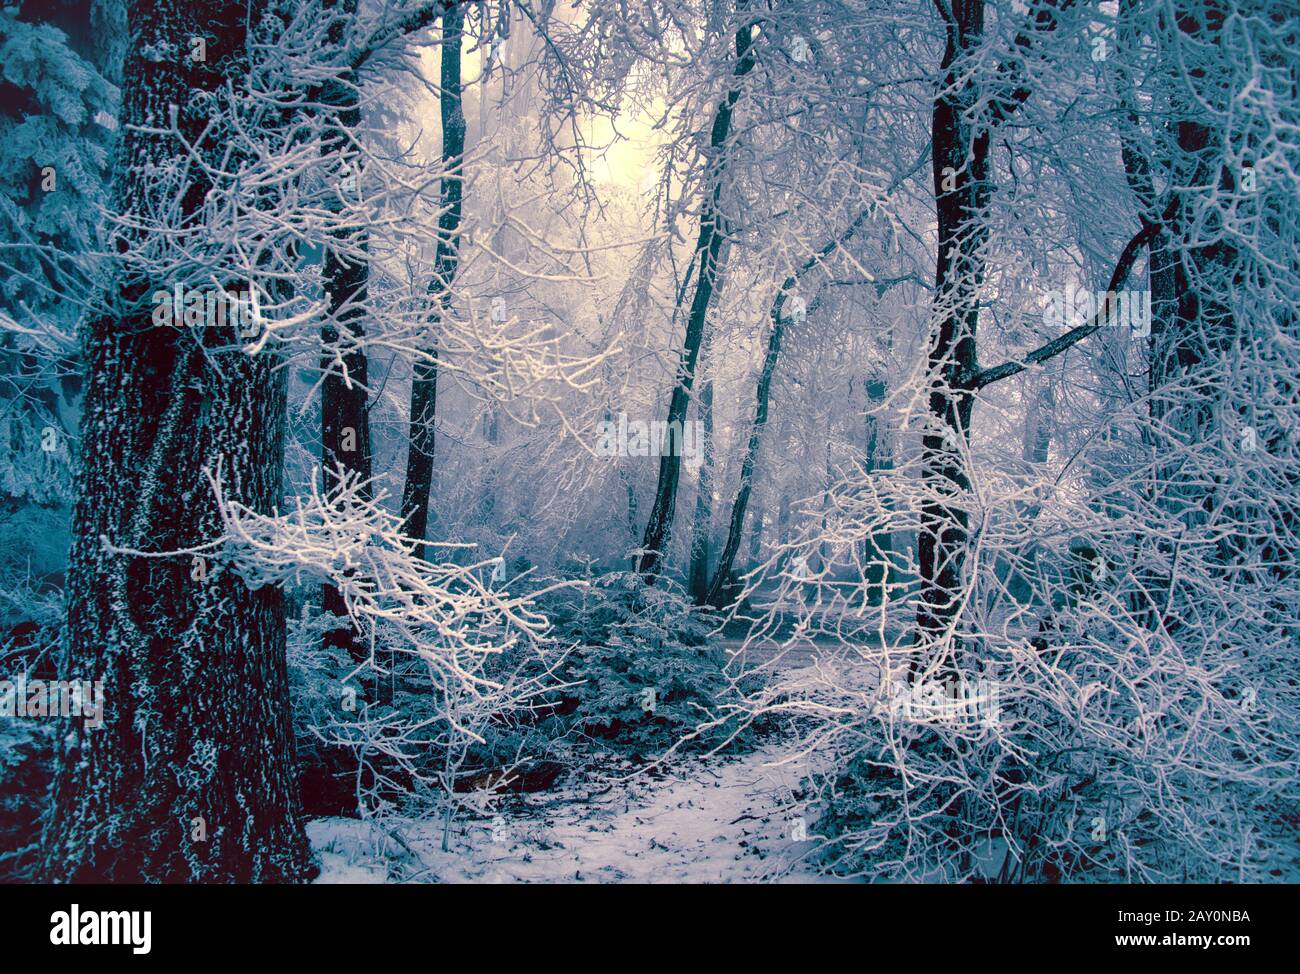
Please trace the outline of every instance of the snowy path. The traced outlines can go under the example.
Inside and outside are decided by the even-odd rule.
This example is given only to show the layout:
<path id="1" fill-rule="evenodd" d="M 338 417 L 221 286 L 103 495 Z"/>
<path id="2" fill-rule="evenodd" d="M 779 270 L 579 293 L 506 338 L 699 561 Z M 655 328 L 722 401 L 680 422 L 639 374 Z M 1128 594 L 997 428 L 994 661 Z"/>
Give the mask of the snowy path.
<path id="1" fill-rule="evenodd" d="M 771 767 L 784 756 L 778 747 L 769 747 L 736 760 L 686 761 L 658 780 L 647 775 L 613 785 L 606 793 L 590 796 L 582 786 L 533 796 L 525 808 L 453 826 L 450 853 L 440 851 L 441 828 L 438 823 L 403 821 L 396 829 L 401 843 L 364 822 L 348 819 L 320 819 L 309 824 L 309 834 L 324 866 L 319 882 L 725 882 L 770 880 L 806 881 L 815 877 L 798 863 L 813 843 L 789 838 L 798 820 L 790 818 L 801 769 L 794 763 Z"/>
<path id="2" fill-rule="evenodd" d="M 739 758 L 679 758 L 662 768 L 633 776 L 634 766 L 602 768 L 564 787 L 528 796 L 487 815 L 464 815 L 452 825 L 448 852 L 441 851 L 442 823 L 418 820 L 389 821 L 384 829 L 350 818 L 319 819 L 308 824 L 309 837 L 322 862 L 321 883 L 446 882 L 689 882 L 808 881 L 819 878 L 802 861 L 813 851 L 814 843 L 798 838 L 801 814 L 794 794 L 806 770 L 804 760 L 789 760 L 789 746 L 774 743 Z M 821 640 L 792 646 L 777 654 L 766 648 L 746 650 L 747 665 L 769 667 L 773 679 L 799 684 L 818 673 L 817 660 L 833 669 L 848 664 L 861 679 L 875 680 L 876 667 L 863 665 L 872 650 Z M 724 640 L 721 647 L 733 654 L 742 648 L 740 640 Z"/>

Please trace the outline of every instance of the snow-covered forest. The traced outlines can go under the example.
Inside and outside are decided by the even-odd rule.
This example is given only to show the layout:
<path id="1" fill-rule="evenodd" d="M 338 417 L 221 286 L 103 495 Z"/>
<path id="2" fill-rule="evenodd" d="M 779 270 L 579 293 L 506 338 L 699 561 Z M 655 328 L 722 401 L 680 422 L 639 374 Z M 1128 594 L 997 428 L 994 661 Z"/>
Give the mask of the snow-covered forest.
<path id="1" fill-rule="evenodd" d="M 1281 0 L 16 0 L 0 9 L 0 882 L 509 882 L 1272 883 L 1300 878 L 1300 12 Z"/>

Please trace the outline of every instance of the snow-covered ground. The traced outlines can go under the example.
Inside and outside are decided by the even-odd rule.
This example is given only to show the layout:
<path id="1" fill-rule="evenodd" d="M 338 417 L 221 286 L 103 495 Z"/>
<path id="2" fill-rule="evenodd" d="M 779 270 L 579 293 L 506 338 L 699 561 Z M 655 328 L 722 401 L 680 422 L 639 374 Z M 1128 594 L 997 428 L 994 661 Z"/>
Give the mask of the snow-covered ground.
<path id="1" fill-rule="evenodd" d="M 442 822 L 390 820 L 383 827 L 352 819 L 319 819 L 309 824 L 309 835 L 323 865 L 320 883 L 445 882 L 697 882 L 810 881 L 819 878 L 801 862 L 813 848 L 813 842 L 798 839 L 801 814 L 794 796 L 803 769 L 777 744 L 739 758 L 680 761 L 668 770 L 649 771 L 630 778 L 615 774 L 595 789 L 582 783 L 526 797 L 520 807 L 503 809 L 490 818 L 453 823 L 448 852 L 441 851 Z"/>
<path id="2" fill-rule="evenodd" d="M 577 772 L 548 791 L 514 797 L 487 815 L 467 814 L 452 822 L 444 852 L 442 820 L 386 819 L 382 824 L 347 818 L 318 819 L 308 824 L 309 837 L 322 865 L 319 883 L 445 882 L 803 882 L 824 880 L 806 862 L 816 847 L 807 837 L 817 815 L 802 806 L 797 793 L 808 769 L 806 756 L 795 752 L 793 742 L 772 741 L 744 756 L 676 756 L 670 761 L 644 768 L 618 758 Z M 844 645 L 807 643 L 780 654 L 765 653 L 749 661 L 785 690 L 825 683 L 824 665 L 843 675 Z M 854 654 L 851 669 L 868 685 L 874 682 L 877 666 Z"/>

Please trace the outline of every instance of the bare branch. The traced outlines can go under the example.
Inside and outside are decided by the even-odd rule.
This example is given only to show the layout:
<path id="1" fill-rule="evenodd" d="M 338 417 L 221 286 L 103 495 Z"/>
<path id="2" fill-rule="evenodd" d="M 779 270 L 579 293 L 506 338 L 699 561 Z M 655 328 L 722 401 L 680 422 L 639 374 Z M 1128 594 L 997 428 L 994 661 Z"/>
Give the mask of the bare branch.
<path id="1" fill-rule="evenodd" d="M 1109 282 L 1106 300 L 1089 322 L 1076 328 L 1036 349 L 1019 361 L 1008 362 L 979 372 L 968 383 L 967 388 L 977 390 L 998 381 L 1020 373 L 1030 366 L 1039 364 L 1058 355 L 1097 331 L 1112 312 L 1112 295 L 1126 279 L 1141 250 L 1147 246 L 1158 230 L 1158 224 L 1147 223 L 1128 243 L 1122 252 Z"/>

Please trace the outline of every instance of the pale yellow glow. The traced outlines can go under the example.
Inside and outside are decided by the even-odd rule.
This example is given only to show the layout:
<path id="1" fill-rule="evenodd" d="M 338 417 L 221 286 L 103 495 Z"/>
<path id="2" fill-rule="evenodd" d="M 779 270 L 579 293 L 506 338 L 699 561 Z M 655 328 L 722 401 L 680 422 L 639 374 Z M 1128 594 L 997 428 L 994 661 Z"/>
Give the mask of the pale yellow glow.
<path id="1" fill-rule="evenodd" d="M 663 128 L 655 128 L 655 122 L 662 118 L 665 106 L 657 97 L 648 108 L 627 106 L 612 123 L 607 117 L 589 117 L 580 123 L 583 138 L 588 148 L 585 161 L 595 181 L 638 193 L 654 193 L 659 176 L 657 151 L 666 141 Z M 462 75 L 465 85 L 466 111 L 472 118 L 478 115 L 478 98 L 483 95 L 479 84 L 484 52 L 467 39 L 462 51 Z M 420 51 L 421 71 L 435 85 L 440 77 L 440 47 L 432 44 Z M 440 138 L 436 100 L 418 114 L 426 137 Z"/>
<path id="2" fill-rule="evenodd" d="M 589 145 L 596 147 L 592 150 L 591 169 L 596 179 L 642 193 L 653 192 L 659 176 L 657 150 L 663 145 L 663 130 L 653 128 L 653 120 L 648 114 L 638 112 L 620 114 L 614 123 L 604 118 L 590 120 L 584 127 L 584 135 Z"/>

